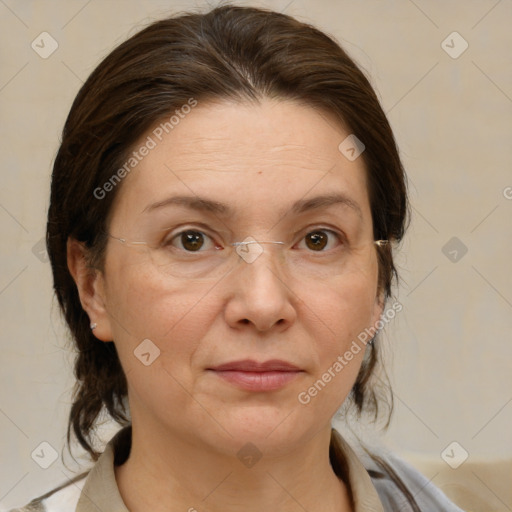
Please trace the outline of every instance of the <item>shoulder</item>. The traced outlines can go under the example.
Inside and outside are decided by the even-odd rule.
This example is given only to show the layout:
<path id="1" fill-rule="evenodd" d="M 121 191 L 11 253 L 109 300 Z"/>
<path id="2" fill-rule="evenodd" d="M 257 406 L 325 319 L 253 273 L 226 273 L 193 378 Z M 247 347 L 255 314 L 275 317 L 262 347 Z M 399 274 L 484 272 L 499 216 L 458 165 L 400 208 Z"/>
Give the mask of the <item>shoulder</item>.
<path id="1" fill-rule="evenodd" d="M 126 427 L 117 432 L 107 444 L 104 451 L 88 470 L 76 476 L 45 494 L 34 499 L 23 507 L 12 509 L 6 512 L 68 512 L 75 511 L 84 498 L 82 494 L 88 499 L 87 493 L 92 483 L 94 492 L 98 492 L 98 486 L 104 490 L 106 484 L 107 492 L 107 499 L 112 499 L 108 494 L 113 488 L 117 489 L 113 469 L 113 464 L 122 464 L 126 459 L 129 453 L 131 434 L 131 427 Z"/>
<path id="2" fill-rule="evenodd" d="M 435 510 L 439 512 L 465 512 L 446 497 L 444 493 L 420 472 L 407 462 L 392 452 L 382 449 L 378 449 L 361 457 L 364 465 L 369 474 L 373 484 L 377 491 L 386 511 L 400 510 L 404 511 L 428 511 Z M 414 500 L 419 508 L 414 508 L 411 503 Z"/>
<path id="3" fill-rule="evenodd" d="M 7 512 L 68 512 L 75 510 L 83 487 L 89 472 L 81 474 L 65 483 L 50 491 L 45 494 L 34 499 L 24 506 L 16 509 L 12 509 Z"/>

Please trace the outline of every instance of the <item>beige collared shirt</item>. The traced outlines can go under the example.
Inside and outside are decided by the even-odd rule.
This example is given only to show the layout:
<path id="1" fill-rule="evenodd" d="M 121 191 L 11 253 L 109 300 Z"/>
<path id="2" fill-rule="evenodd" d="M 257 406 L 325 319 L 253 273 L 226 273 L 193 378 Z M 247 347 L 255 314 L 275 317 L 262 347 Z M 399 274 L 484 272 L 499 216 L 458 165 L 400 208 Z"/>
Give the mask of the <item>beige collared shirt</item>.
<path id="1" fill-rule="evenodd" d="M 129 512 L 121 497 L 115 478 L 114 467 L 114 451 L 115 437 L 107 446 L 105 450 L 89 474 L 83 488 L 77 505 L 76 512 Z M 354 512 L 384 512 L 380 499 L 367 471 L 347 442 L 340 438 L 348 468 L 348 479 L 354 502 Z"/>
<path id="2" fill-rule="evenodd" d="M 349 493 L 352 497 L 354 512 L 411 512 L 418 510 L 429 512 L 464 512 L 455 505 L 427 478 L 403 460 L 391 453 L 371 450 L 380 459 L 380 463 L 362 452 L 357 453 L 352 447 L 337 431 L 332 431 L 338 442 L 338 447 L 330 455 L 331 463 L 337 475 L 347 483 Z M 107 445 L 103 453 L 90 471 L 48 493 L 33 500 L 24 507 L 9 512 L 129 512 L 120 495 L 115 476 L 115 464 L 122 464 L 129 454 L 131 439 L 131 430 L 127 427 L 117 433 Z M 411 504 L 411 497 L 416 501 L 416 509 Z"/>

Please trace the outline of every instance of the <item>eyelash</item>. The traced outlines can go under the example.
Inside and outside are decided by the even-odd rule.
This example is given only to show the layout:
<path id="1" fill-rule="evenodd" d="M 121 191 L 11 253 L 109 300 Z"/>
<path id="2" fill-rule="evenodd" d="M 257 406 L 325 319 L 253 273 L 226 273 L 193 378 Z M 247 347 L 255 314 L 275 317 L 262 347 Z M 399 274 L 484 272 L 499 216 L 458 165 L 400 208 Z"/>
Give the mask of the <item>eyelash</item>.
<path id="1" fill-rule="evenodd" d="M 174 240 L 180 240 L 180 236 L 184 233 L 189 232 L 199 233 L 209 238 L 213 241 L 213 237 L 201 229 L 194 227 L 188 227 L 181 230 L 165 240 L 162 244 L 164 247 L 171 246 Z M 320 226 L 312 229 L 306 228 L 308 230 L 300 240 L 302 242 L 307 235 L 319 232 L 325 232 L 334 235 L 343 246 L 347 243 L 346 236 L 342 233 L 326 227 L 320 227 Z M 172 246 L 189 254 L 197 254 L 205 251 L 204 250 L 194 251 L 190 251 Z M 311 254 L 318 253 L 326 253 L 330 251 L 328 250 L 314 251 L 310 249 Z"/>

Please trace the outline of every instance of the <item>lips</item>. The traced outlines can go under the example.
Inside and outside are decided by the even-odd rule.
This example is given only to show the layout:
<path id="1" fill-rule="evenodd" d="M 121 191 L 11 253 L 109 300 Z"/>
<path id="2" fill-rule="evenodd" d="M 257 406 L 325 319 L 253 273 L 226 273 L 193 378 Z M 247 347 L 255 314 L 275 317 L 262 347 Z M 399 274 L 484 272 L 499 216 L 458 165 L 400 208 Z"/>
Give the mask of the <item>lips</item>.
<path id="1" fill-rule="evenodd" d="M 300 371 L 300 368 L 292 364 L 282 360 L 275 359 L 260 363 L 252 360 L 242 360 L 225 363 L 209 369 L 217 371 L 231 371 L 254 372 L 287 372 Z"/>
<path id="2" fill-rule="evenodd" d="M 261 363 L 251 360 L 243 360 L 225 363 L 208 369 L 223 380 L 245 391 L 261 392 L 278 390 L 296 378 L 303 372 L 300 368 L 286 361 L 280 360 L 271 360 Z"/>

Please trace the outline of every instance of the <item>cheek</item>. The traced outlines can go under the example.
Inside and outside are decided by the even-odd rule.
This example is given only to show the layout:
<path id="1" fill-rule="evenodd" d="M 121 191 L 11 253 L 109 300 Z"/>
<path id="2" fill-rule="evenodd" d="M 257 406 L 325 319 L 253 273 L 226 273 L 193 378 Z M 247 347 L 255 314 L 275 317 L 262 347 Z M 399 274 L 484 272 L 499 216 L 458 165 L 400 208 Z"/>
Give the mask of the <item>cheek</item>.
<path id="1" fill-rule="evenodd" d="M 179 367 L 179 362 L 189 362 L 199 340 L 203 338 L 211 321 L 204 317 L 207 312 L 200 302 L 206 290 L 192 284 L 183 285 L 143 266 L 116 260 L 116 264 L 111 264 L 107 271 L 108 280 L 107 297 L 107 306 L 111 322 L 114 340 L 126 373 L 139 362 L 134 357 L 134 353 L 144 340 L 151 340 L 160 352 L 158 358 L 160 363 Z"/>
<path id="2" fill-rule="evenodd" d="M 336 351 L 342 350 L 363 331 L 371 326 L 375 308 L 377 288 L 377 280 L 376 273 L 371 272 L 364 276 L 357 274 L 350 275 L 328 285 L 318 286 L 308 295 L 309 299 L 305 301 L 313 314 L 320 319 L 313 327 L 318 328 L 318 333 L 311 332 L 311 338 L 317 340 L 318 347 L 323 347 L 322 351 Z M 321 331 L 324 335 L 319 335 Z"/>
<path id="3" fill-rule="evenodd" d="M 194 376 L 191 372 L 192 360 L 201 340 L 206 337 L 212 321 L 208 316 L 210 309 L 206 311 L 200 300 L 205 292 L 191 286 L 173 285 L 171 281 L 153 273 L 140 271 L 126 271 L 111 280 L 110 307 L 112 311 L 114 340 L 128 384 L 131 404 L 134 408 L 132 412 L 144 410 L 161 410 L 165 414 L 161 404 L 173 404 L 173 410 L 185 410 L 189 403 L 189 396 L 186 391 L 192 387 Z"/>
<path id="4" fill-rule="evenodd" d="M 376 273 L 370 272 L 363 279 L 361 274 L 346 276 L 337 283 L 313 289 L 307 304 L 313 319 L 309 325 L 311 329 L 309 338 L 314 341 L 314 363 L 311 368 L 311 377 L 303 390 L 302 403 L 312 402 L 308 405 L 315 410 L 334 414 L 349 393 L 357 377 L 370 337 L 364 331 L 371 327 L 375 308 L 376 280 Z"/>

